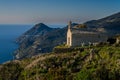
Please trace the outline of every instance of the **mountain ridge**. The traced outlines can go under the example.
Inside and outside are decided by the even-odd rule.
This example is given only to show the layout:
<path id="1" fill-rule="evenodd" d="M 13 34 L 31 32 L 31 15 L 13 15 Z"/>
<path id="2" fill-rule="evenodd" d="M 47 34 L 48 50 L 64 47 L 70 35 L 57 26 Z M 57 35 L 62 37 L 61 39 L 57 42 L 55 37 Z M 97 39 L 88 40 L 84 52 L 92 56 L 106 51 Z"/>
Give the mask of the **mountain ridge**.
<path id="1" fill-rule="evenodd" d="M 42 23 L 38 23 L 40 24 L 35 25 L 32 29 L 28 30 L 29 31 L 24 34 L 26 35 L 23 35 L 17 39 L 17 41 L 20 45 L 20 46 L 15 52 L 15 56 L 18 56 L 18 60 L 19 59 L 27 57 L 30 57 L 37 54 L 42 53 L 46 53 L 51 52 L 54 47 L 58 45 L 63 44 L 66 42 L 66 38 L 67 26 L 63 28 L 51 28 L 47 26 Z M 94 29 L 101 28 L 105 29 L 106 32 L 111 36 L 118 34 L 120 34 L 120 12 L 118 13 L 117 13 L 107 17 L 101 19 L 89 21 L 83 24 L 87 25 L 88 28 L 92 28 Z M 44 27 L 41 27 L 46 29 L 40 29 L 39 31 L 39 27 L 42 26 Z M 32 34 L 34 36 L 28 36 Z M 80 25 L 78 24 L 72 24 L 75 25 Z M 34 29 L 38 28 L 38 30 L 36 30 Z M 26 36 L 27 34 L 27 38 Z M 37 31 L 39 32 L 36 32 Z"/>
<path id="2" fill-rule="evenodd" d="M 40 23 L 36 25 L 32 28 L 19 37 L 16 41 L 18 44 L 19 42 L 20 47 L 19 49 L 15 51 L 16 58 L 19 59 L 20 59 L 26 56 L 27 57 L 35 55 L 38 53 L 46 53 L 52 51 L 52 49 L 53 47 L 58 45 L 63 43 L 58 43 L 64 41 L 66 40 L 63 38 L 62 38 L 65 34 L 66 33 L 63 33 L 67 31 L 67 27 L 66 29 L 55 28 L 51 28 L 42 23 Z M 54 40 L 55 39 L 57 40 Z M 55 44 L 52 44 L 53 43 Z"/>
<path id="3" fill-rule="evenodd" d="M 90 28 L 104 28 L 104 29 L 107 33 L 108 35 L 113 36 L 116 34 L 120 33 L 120 12 L 117 13 L 112 15 L 111 15 L 101 19 L 89 21 L 85 23 L 83 24 L 85 24 Z"/>

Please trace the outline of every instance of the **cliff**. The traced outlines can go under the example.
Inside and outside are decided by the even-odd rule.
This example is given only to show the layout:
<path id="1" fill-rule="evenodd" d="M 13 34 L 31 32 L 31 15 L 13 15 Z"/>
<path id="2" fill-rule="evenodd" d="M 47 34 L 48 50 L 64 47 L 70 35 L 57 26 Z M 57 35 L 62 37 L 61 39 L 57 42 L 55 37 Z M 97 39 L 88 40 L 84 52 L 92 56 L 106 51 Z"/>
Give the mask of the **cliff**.
<path id="1" fill-rule="evenodd" d="M 51 52 L 54 47 L 58 45 L 62 44 L 66 41 L 65 36 L 66 38 L 66 34 L 67 28 L 51 28 L 46 25 L 42 23 L 40 23 L 36 25 L 32 28 L 26 32 L 16 40 L 17 42 L 17 44 L 18 42 L 20 46 L 19 47 L 15 52 L 15 58 L 19 59 L 27 57 L 30 57 L 39 53 L 40 55 L 40 53 L 44 53 Z"/>

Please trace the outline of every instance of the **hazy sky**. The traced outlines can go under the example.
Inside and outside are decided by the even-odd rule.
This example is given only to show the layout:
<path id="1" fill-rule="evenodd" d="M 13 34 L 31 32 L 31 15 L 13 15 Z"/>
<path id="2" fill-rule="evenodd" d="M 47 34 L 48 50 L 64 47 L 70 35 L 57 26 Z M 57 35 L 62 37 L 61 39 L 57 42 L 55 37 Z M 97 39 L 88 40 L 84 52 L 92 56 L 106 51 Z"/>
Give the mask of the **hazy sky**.
<path id="1" fill-rule="evenodd" d="M 0 24 L 35 24 L 41 22 L 43 22 L 49 24 L 64 24 L 71 20 L 74 22 L 79 22 L 79 23 L 94 19 L 98 19 L 115 13 L 120 12 L 120 0 L 0 0 Z"/>

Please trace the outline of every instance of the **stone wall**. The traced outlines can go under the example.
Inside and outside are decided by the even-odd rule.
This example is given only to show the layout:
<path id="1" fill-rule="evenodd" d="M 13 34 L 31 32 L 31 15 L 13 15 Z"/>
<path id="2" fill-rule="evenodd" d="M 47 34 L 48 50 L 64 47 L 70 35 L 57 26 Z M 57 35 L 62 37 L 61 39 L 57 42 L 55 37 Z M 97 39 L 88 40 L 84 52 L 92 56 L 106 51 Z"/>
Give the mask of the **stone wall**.
<path id="1" fill-rule="evenodd" d="M 82 34 L 73 34 L 72 37 L 72 46 L 78 46 L 85 45 L 89 45 L 91 43 L 104 42 L 108 41 L 107 40 L 107 36 L 103 34 L 86 34 L 80 33 Z"/>
<path id="2" fill-rule="evenodd" d="M 81 52 L 84 51 L 84 48 L 77 48 L 72 47 L 68 48 L 54 48 L 53 51 L 55 53 L 67 53 L 77 51 Z"/>

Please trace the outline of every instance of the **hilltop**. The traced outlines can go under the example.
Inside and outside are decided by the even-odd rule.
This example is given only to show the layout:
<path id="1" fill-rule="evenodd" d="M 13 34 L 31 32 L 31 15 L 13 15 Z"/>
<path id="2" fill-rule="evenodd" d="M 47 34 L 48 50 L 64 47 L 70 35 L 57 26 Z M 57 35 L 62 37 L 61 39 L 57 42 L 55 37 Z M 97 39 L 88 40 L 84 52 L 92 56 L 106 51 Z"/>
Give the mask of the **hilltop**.
<path id="1" fill-rule="evenodd" d="M 19 47 L 15 52 L 15 58 L 20 59 L 33 56 L 34 55 L 45 53 L 51 52 L 55 46 L 62 44 L 63 44 L 67 41 L 66 40 L 67 25 L 63 28 L 51 28 L 48 26 L 42 23 L 38 23 L 40 24 L 37 24 L 32 28 L 26 32 L 17 39 L 17 44 L 18 42 L 20 46 Z M 101 29 L 111 36 L 118 34 L 120 34 L 120 13 L 117 13 L 112 15 L 101 19 L 89 21 L 85 23 L 82 23 L 89 28 L 96 29 L 101 30 Z M 78 26 L 80 25 L 75 23 L 71 25 L 75 26 L 73 25 L 78 25 Z"/>
<path id="2" fill-rule="evenodd" d="M 31 57 L 33 58 L 28 58 L 21 60 L 17 60 L 8 62 L 1 65 L 0 66 L 0 80 L 120 80 L 120 44 L 101 44 L 97 46 L 87 46 L 75 48 L 70 51 L 68 51 L 64 52 L 59 50 L 59 52 L 54 51 L 51 53 L 46 54 L 42 54 L 35 56 Z M 61 48 L 63 48 L 62 46 Z"/>

